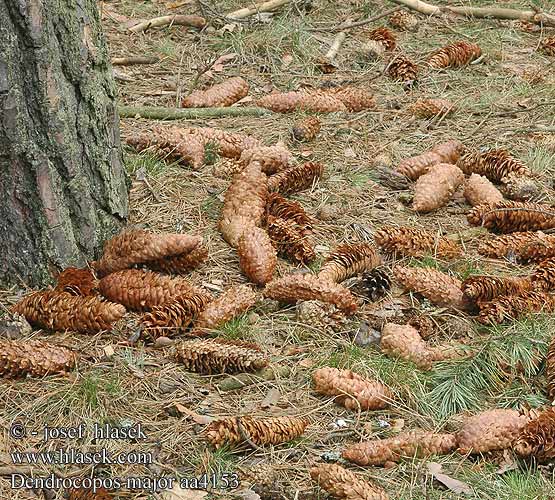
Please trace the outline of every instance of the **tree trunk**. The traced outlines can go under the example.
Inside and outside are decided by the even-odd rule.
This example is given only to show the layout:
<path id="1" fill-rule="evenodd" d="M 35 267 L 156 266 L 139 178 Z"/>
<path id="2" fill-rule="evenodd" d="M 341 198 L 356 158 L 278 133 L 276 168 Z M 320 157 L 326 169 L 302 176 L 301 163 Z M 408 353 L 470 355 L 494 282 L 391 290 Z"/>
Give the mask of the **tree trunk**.
<path id="1" fill-rule="evenodd" d="M 83 265 L 95 256 L 105 239 L 119 229 L 127 217 L 128 207 L 127 183 L 121 155 L 115 86 L 95 0 L 0 0 L 0 194 L 0 285 L 26 284 L 32 286 L 44 284 L 59 270 L 69 265 Z"/>

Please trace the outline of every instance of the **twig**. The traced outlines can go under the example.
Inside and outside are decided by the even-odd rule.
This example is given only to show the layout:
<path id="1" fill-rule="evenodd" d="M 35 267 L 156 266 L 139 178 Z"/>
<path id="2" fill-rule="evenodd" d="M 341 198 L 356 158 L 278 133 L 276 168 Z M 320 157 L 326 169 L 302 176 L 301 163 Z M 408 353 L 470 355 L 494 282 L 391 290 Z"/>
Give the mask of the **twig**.
<path id="1" fill-rule="evenodd" d="M 241 437 L 249 446 L 258 451 L 265 451 L 261 447 L 254 443 L 246 431 L 246 430 L 242 424 L 240 416 L 236 416 L 236 423 Z"/>
<path id="2" fill-rule="evenodd" d="M 175 108 L 134 106 L 119 106 L 118 110 L 121 118 L 143 118 L 163 120 L 200 119 L 242 116 L 262 116 L 272 114 L 269 110 L 257 107 L 231 107 L 199 108 L 189 108 L 185 109 Z"/>
<path id="3" fill-rule="evenodd" d="M 163 27 L 171 25 L 180 25 L 189 26 L 201 29 L 206 26 L 206 20 L 202 17 L 194 15 L 171 15 L 151 19 L 140 23 L 129 28 L 129 30 L 136 33 L 145 31 L 150 28 L 157 27 Z"/>
<path id="4" fill-rule="evenodd" d="M 555 126 L 551 126 L 549 127 L 532 127 L 522 128 L 508 129 L 500 132 L 502 133 L 510 133 L 514 134 L 525 133 L 555 133 Z"/>
<path id="5" fill-rule="evenodd" d="M 141 64 L 154 64 L 160 61 L 159 57 L 136 56 L 131 56 L 129 57 L 116 57 L 111 60 L 112 65 L 118 65 L 125 66 Z"/>
<path id="6" fill-rule="evenodd" d="M 227 18 L 235 20 L 245 18 L 250 16 L 256 14 L 263 12 L 270 12 L 286 4 L 290 3 L 291 0 L 270 0 L 259 5 L 252 7 L 243 8 L 236 11 L 230 13 L 226 15 Z"/>
<path id="7" fill-rule="evenodd" d="M 355 22 L 337 26 L 338 27 L 331 28 L 331 31 L 338 31 L 349 30 L 353 28 L 363 26 L 371 23 L 381 19 L 403 9 L 399 6 L 384 12 L 371 18 Z M 324 28 L 316 30 L 320 31 L 324 30 Z"/>

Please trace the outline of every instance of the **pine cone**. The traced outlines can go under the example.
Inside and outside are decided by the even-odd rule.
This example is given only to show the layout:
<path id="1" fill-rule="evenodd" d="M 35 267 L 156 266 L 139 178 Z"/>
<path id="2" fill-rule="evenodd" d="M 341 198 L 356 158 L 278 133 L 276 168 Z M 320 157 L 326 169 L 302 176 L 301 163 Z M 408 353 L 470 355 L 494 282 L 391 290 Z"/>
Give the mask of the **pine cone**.
<path id="1" fill-rule="evenodd" d="M 302 142 L 309 142 L 316 138 L 316 137 L 320 131 L 321 126 L 321 122 L 317 117 L 313 116 L 309 116 L 295 123 L 292 129 L 292 135 L 295 140 Z"/>
<path id="2" fill-rule="evenodd" d="M 541 194 L 541 188 L 538 184 L 532 177 L 520 175 L 512 172 L 502 179 L 502 190 L 505 196 L 509 199 L 517 201 L 529 201 L 538 198 Z"/>
<path id="3" fill-rule="evenodd" d="M 384 226 L 374 233 L 374 240 L 381 249 L 390 254 L 404 257 L 408 256 L 421 257 L 432 254 L 440 258 L 450 259 L 462 256 L 462 250 L 459 245 L 447 238 L 435 235 L 427 231 L 411 227 L 403 226 L 399 227 L 389 226 Z"/>
<path id="4" fill-rule="evenodd" d="M 418 19 L 413 15 L 409 12 L 405 10 L 401 10 L 393 13 L 389 18 L 389 22 L 393 27 L 402 31 L 406 31 L 413 30 L 418 27 Z"/>
<path id="5" fill-rule="evenodd" d="M 282 113 L 291 112 L 297 109 L 302 93 L 295 91 L 282 93 L 273 93 L 263 97 L 256 101 L 254 105 L 268 109 L 274 112 Z"/>
<path id="6" fill-rule="evenodd" d="M 417 330 L 420 335 L 422 339 L 426 340 L 430 338 L 435 334 L 437 329 L 433 319 L 429 315 L 423 314 L 413 314 L 408 320 L 407 324 L 413 327 Z"/>
<path id="7" fill-rule="evenodd" d="M 243 151 L 239 161 L 245 166 L 254 161 L 260 162 L 262 172 L 268 175 L 271 175 L 288 168 L 293 164 L 293 157 L 289 150 L 282 144 L 279 143 L 273 146 L 261 146 L 251 149 Z"/>
<path id="8" fill-rule="evenodd" d="M 31 325 L 41 328 L 57 331 L 69 330 L 86 333 L 91 333 L 110 329 L 115 322 L 122 318 L 126 311 L 122 305 L 103 301 L 97 296 L 80 297 L 66 292 L 52 291 L 39 291 L 26 296 L 11 308 L 11 312 L 23 315 Z"/>
<path id="9" fill-rule="evenodd" d="M 529 277 L 506 277 L 484 276 L 472 276 L 462 281 L 462 289 L 465 295 L 474 302 L 480 303 L 490 301 L 500 296 L 507 295 L 519 295 L 531 289 L 533 285 Z"/>
<path id="10" fill-rule="evenodd" d="M 544 462 L 551 461 L 555 456 L 555 408 L 548 408 L 526 424 L 520 431 L 514 443 L 513 448 L 519 456 L 526 457 L 532 456 L 539 462 Z"/>
<path id="11" fill-rule="evenodd" d="M 72 488 L 68 490 L 68 500 L 110 500 L 114 498 L 112 493 L 104 488 L 97 488 L 95 492 L 93 489 L 79 488 Z"/>
<path id="12" fill-rule="evenodd" d="M 75 366 L 78 360 L 78 354 L 68 348 L 51 344 L 37 340 L 27 340 L 23 341 L 4 339 L 0 339 L 0 376 L 11 378 L 15 378 L 27 376 L 40 377 L 55 374 L 63 374 L 72 370 Z"/>
<path id="13" fill-rule="evenodd" d="M 356 244 L 342 244 L 337 246 L 335 250 L 331 253 L 323 264 L 317 277 L 322 280 L 339 283 L 351 277 L 374 268 L 381 264 L 381 259 L 376 250 L 372 245 L 365 243 L 360 243 Z"/>
<path id="14" fill-rule="evenodd" d="M 498 183 L 511 174 L 519 176 L 530 176 L 531 172 L 525 164 L 512 156 L 507 150 L 501 149 L 498 149 L 485 152 L 467 152 L 460 158 L 457 164 L 465 174 L 470 174 L 475 173 L 487 177 L 490 181 Z"/>
<path id="15" fill-rule="evenodd" d="M 555 56 L 555 36 L 553 36 L 544 39 L 541 44 L 541 51 L 548 55 L 553 56 Z"/>
<path id="16" fill-rule="evenodd" d="M 441 307 L 451 307 L 459 309 L 467 309 L 467 304 L 462 293 L 460 280 L 432 268 L 414 268 L 399 266 L 394 267 L 394 274 L 397 279 L 406 289 L 420 294 L 425 297 L 433 303 Z"/>
<path id="17" fill-rule="evenodd" d="M 102 295 L 113 302 L 124 305 L 127 309 L 138 311 L 148 311 L 157 306 L 163 305 L 180 295 L 190 295 L 198 293 L 203 294 L 204 292 L 191 284 L 184 278 L 178 277 L 174 278 L 143 270 L 130 269 L 113 273 L 100 280 L 100 290 Z"/>
<path id="18" fill-rule="evenodd" d="M 546 370 L 547 388 L 547 392 L 549 399 L 553 402 L 555 399 L 555 334 L 551 339 L 548 350 L 546 358 Z"/>
<path id="19" fill-rule="evenodd" d="M 247 81 L 240 77 L 233 77 L 219 84 L 214 85 L 206 90 L 198 90 L 193 92 L 188 96 L 183 99 L 181 105 L 185 108 L 212 107 L 226 107 L 230 106 L 246 96 L 249 90 L 249 85 Z"/>
<path id="20" fill-rule="evenodd" d="M 475 206 L 467 215 L 467 219 L 470 224 L 476 226 L 482 226 L 493 232 L 506 233 L 543 230 L 551 229 L 555 227 L 555 209 L 549 205 L 536 203 L 524 202 L 517 202 L 504 200 L 492 205 L 487 204 Z"/>
<path id="21" fill-rule="evenodd" d="M 550 291 L 555 290 L 555 258 L 551 258 L 543 261 L 535 268 L 530 278 L 533 286 L 536 289 L 546 291 Z"/>
<path id="22" fill-rule="evenodd" d="M 268 359 L 257 345 L 249 343 L 215 338 L 190 341 L 180 343 L 176 348 L 176 355 L 177 361 L 185 365 L 187 370 L 207 375 L 228 373 L 232 374 L 244 372 L 251 372 L 259 370 L 268 365 Z"/>
<path id="23" fill-rule="evenodd" d="M 373 109 L 376 108 L 376 102 L 373 95 L 364 89 L 352 87 L 345 87 L 333 91 L 332 95 L 341 101 L 346 107 L 349 112 L 357 112 L 369 109 Z"/>
<path id="24" fill-rule="evenodd" d="M 413 157 L 403 160 L 397 167 L 396 171 L 412 180 L 416 180 L 422 175 L 428 172 L 432 166 L 442 163 L 448 163 L 453 164 L 457 162 L 464 147 L 460 141 L 456 140 L 452 140 L 439 144 L 429 151 Z"/>
<path id="25" fill-rule="evenodd" d="M 55 291 L 67 292 L 73 295 L 83 296 L 98 295 L 98 282 L 92 270 L 85 268 L 81 269 L 73 267 L 67 268 L 58 275 Z"/>
<path id="26" fill-rule="evenodd" d="M 423 370 L 431 370 L 433 362 L 438 360 L 438 355 L 426 343 L 415 328 L 409 325 L 399 325 L 392 323 L 388 323 L 383 326 L 380 346 L 382 350 L 386 355 L 403 359 L 412 362 L 419 368 Z"/>
<path id="27" fill-rule="evenodd" d="M 267 220 L 268 224 L 268 233 L 271 240 L 277 247 L 279 253 L 288 257 L 292 260 L 302 263 L 309 263 L 316 259 L 316 255 L 314 249 L 310 242 L 303 235 L 301 227 L 296 225 L 292 220 L 287 220 L 280 218 L 269 216 Z"/>
<path id="28" fill-rule="evenodd" d="M 341 456 L 345 459 L 362 466 L 377 465 L 382 465 L 388 462 L 398 462 L 403 458 L 413 459 L 427 457 L 431 455 L 441 455 L 448 454 L 456 448 L 457 442 L 455 435 L 429 432 L 418 430 L 413 430 L 385 439 L 361 442 L 345 448 Z"/>
<path id="29" fill-rule="evenodd" d="M 358 282 L 354 284 L 351 288 L 358 295 L 363 297 L 363 301 L 366 297 L 366 299 L 374 302 L 384 297 L 390 289 L 391 285 L 391 280 L 388 274 L 384 269 L 376 268 L 368 272 L 364 272 Z"/>
<path id="30" fill-rule="evenodd" d="M 196 128 L 181 129 L 185 132 L 201 140 L 204 146 L 211 144 L 215 145 L 217 149 L 217 153 L 221 156 L 228 158 L 240 158 L 243 151 L 259 147 L 261 145 L 259 140 L 251 136 L 229 132 L 222 130 L 209 127 L 200 127 Z"/>
<path id="31" fill-rule="evenodd" d="M 252 282 L 259 285 L 263 285 L 271 281 L 277 266 L 277 256 L 276 251 L 268 234 L 265 230 L 252 225 L 243 232 L 237 246 L 237 250 L 239 257 L 239 262 L 241 269 Z"/>
<path id="32" fill-rule="evenodd" d="M 333 305 L 314 300 L 308 301 L 298 301 L 296 308 L 296 319 L 298 323 L 308 325 L 314 328 L 325 330 L 331 330 L 337 332 L 345 329 L 346 316 Z"/>
<path id="33" fill-rule="evenodd" d="M 417 83 L 419 69 L 417 65 L 406 56 L 403 54 L 397 54 L 389 62 L 386 70 L 391 79 L 402 82 L 407 89 L 413 86 Z"/>
<path id="34" fill-rule="evenodd" d="M 439 115 L 447 115 L 453 113 L 457 107 L 450 101 L 445 99 L 419 99 L 407 109 L 408 111 L 418 118 L 432 118 Z"/>
<path id="35" fill-rule="evenodd" d="M 154 271 L 164 272 L 168 274 L 186 274 L 202 265 L 208 258 L 208 248 L 201 244 L 200 244 L 188 253 L 184 253 L 173 257 L 164 257 L 156 260 L 145 262 L 144 265 Z"/>
<path id="36" fill-rule="evenodd" d="M 376 41 L 381 43 L 387 51 L 392 51 L 397 47 L 396 37 L 393 31 L 386 27 L 382 26 L 375 29 L 370 32 L 368 36 L 370 40 Z"/>
<path id="37" fill-rule="evenodd" d="M 526 425 L 528 418 L 517 411 L 508 409 L 495 409 L 493 410 L 485 411 L 467 418 L 464 422 L 462 427 L 457 434 L 458 449 L 459 453 L 466 454 L 476 454 L 485 452 L 510 448 L 513 442 L 518 435 L 520 430 Z"/>
<path id="38" fill-rule="evenodd" d="M 307 214 L 303 207 L 299 202 L 286 199 L 277 192 L 273 192 L 268 195 L 266 207 L 266 213 L 271 216 L 287 220 L 292 221 L 302 228 L 304 230 L 311 230 L 315 223 L 315 219 Z"/>
<path id="39" fill-rule="evenodd" d="M 185 255 L 197 248 L 202 242 L 202 237 L 179 234 L 156 234 L 141 230 L 129 230 L 121 233 L 112 238 L 105 243 L 102 257 L 93 264 L 100 276 L 104 276 L 114 272 L 130 268 L 135 265 L 166 258 Z"/>
<path id="40" fill-rule="evenodd" d="M 163 305 L 153 307 L 152 311 L 143 315 L 140 321 L 143 327 L 143 333 L 149 340 L 153 341 L 162 336 L 169 337 L 173 337 L 177 334 L 184 333 L 201 311 L 205 309 L 211 298 L 206 294 L 195 293 L 191 294 L 180 295 Z"/>
<path id="41" fill-rule="evenodd" d="M 320 301 L 333 304 L 349 315 L 354 313 L 358 306 L 357 301 L 348 289 L 338 284 L 322 280 L 316 276 L 309 274 L 290 274 L 279 279 L 275 279 L 267 285 L 263 293 L 265 297 L 283 302 L 294 303 L 298 300 L 320 300 Z"/>
<path id="42" fill-rule="evenodd" d="M 362 57 L 362 59 L 367 59 L 371 61 L 381 58 L 385 54 L 386 50 L 384 45 L 380 42 L 372 40 L 368 40 L 362 44 L 359 49 L 359 53 Z"/>
<path id="43" fill-rule="evenodd" d="M 349 500 L 388 500 L 388 495 L 378 486 L 362 479 L 352 472 L 336 464 L 319 464 L 311 468 L 310 473 L 311 478 L 323 489 L 329 493 L 334 498 Z"/>
<path id="44" fill-rule="evenodd" d="M 464 192 L 464 196 L 470 205 L 475 206 L 483 204 L 494 204 L 503 200 L 503 196 L 499 190 L 485 177 L 474 173 L 472 173 L 465 183 Z"/>
<path id="45" fill-rule="evenodd" d="M 245 442 L 247 438 L 257 445 L 276 445 L 290 441 L 302 435 L 310 422 L 305 418 L 284 416 L 280 417 L 259 418 L 257 417 L 245 416 L 243 417 L 228 417 L 217 420 L 209 424 L 205 431 L 206 439 L 217 449 L 225 445 L 237 445 Z"/>
<path id="46" fill-rule="evenodd" d="M 423 213 L 432 211 L 443 206 L 447 203 L 458 188 L 464 182 L 464 175 L 460 169 L 454 165 L 443 163 L 432 166 L 427 173 L 418 178 L 415 186 L 412 209 L 418 212 Z"/>
<path id="47" fill-rule="evenodd" d="M 271 176 L 268 180 L 268 191 L 276 191 L 284 195 L 295 193 L 312 187 L 314 181 L 322 176 L 324 171 L 323 165 L 315 162 L 307 162 L 302 165 L 295 166 Z"/>
<path id="48" fill-rule="evenodd" d="M 246 311 L 254 305 L 258 299 L 256 293 L 249 287 L 245 285 L 238 285 L 230 288 L 216 299 L 209 303 L 207 307 L 200 313 L 195 324 L 195 334 L 199 335 L 204 330 L 216 329 L 222 325 Z"/>
<path id="49" fill-rule="evenodd" d="M 481 56 L 482 52 L 480 47 L 476 44 L 464 41 L 459 41 L 442 48 L 432 53 L 428 60 L 428 67 L 438 69 L 452 67 L 460 67 L 468 64 Z"/>
<path id="50" fill-rule="evenodd" d="M 298 102 L 298 109 L 306 112 L 323 113 L 327 113 L 343 111 L 347 111 L 347 107 L 338 96 L 334 95 L 334 93 L 329 91 L 316 90 L 314 91 L 303 92 Z"/>
<path id="51" fill-rule="evenodd" d="M 526 262 L 531 261 L 536 262 L 540 262 L 546 258 L 555 257 L 555 235 L 550 235 L 540 232 L 515 232 L 511 234 L 500 236 L 488 241 L 482 242 L 478 248 L 478 252 L 482 255 L 492 258 L 507 258 L 511 259 L 516 258 L 521 261 Z"/>
<path id="52" fill-rule="evenodd" d="M 342 370 L 327 367 L 316 370 L 313 374 L 313 381 L 315 385 L 315 391 L 328 396 L 337 396 L 334 401 L 350 410 L 374 410 L 383 409 L 389 406 L 389 402 L 393 399 L 393 394 L 388 387 L 377 381 L 365 378 L 350 370 Z"/>
<path id="53" fill-rule="evenodd" d="M 528 315 L 540 313 L 550 313 L 555 311 L 555 296 L 544 292 L 529 291 L 517 296 L 501 296 L 489 302 L 480 305 L 480 313 L 478 319 L 482 324 L 497 324 L 515 320 Z"/>

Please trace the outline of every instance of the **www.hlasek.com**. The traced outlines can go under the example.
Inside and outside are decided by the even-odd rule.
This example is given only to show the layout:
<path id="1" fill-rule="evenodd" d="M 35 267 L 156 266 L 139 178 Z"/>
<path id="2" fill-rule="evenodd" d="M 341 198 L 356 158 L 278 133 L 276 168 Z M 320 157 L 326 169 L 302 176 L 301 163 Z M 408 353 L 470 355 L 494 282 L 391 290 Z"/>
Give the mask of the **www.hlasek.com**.
<path id="1" fill-rule="evenodd" d="M 101 464 L 118 465 L 128 464 L 137 465 L 147 465 L 153 463 L 153 456 L 151 452 L 132 451 L 114 454 L 105 449 L 98 451 L 82 451 L 71 448 L 44 452 L 27 452 L 13 451 L 9 453 L 14 464 L 19 465 L 25 464 L 32 465 L 44 464 L 45 465 L 53 464 L 62 465 L 72 464 L 81 465 L 97 465 Z"/>

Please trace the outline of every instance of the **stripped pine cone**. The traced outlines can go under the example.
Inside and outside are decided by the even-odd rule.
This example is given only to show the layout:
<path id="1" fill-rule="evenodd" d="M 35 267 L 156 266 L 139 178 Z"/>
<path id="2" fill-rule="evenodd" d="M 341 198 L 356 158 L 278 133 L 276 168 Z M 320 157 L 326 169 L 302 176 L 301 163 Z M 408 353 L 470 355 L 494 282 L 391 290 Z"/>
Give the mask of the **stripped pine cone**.
<path id="1" fill-rule="evenodd" d="M 57 291 L 67 292 L 73 295 L 83 296 L 98 295 L 98 281 L 92 271 L 87 268 L 81 269 L 73 267 L 67 268 L 58 275 L 57 282 L 55 289 Z"/>
<path id="2" fill-rule="evenodd" d="M 388 64 L 386 70 L 391 79 L 402 82 L 406 88 L 410 88 L 417 83 L 418 75 L 418 66 L 406 56 L 403 54 L 396 54 Z"/>
<path id="3" fill-rule="evenodd" d="M 555 290 L 555 258 L 550 258 L 541 262 L 534 270 L 530 278 L 533 286 L 536 289 L 546 291 L 550 291 Z"/>
<path id="4" fill-rule="evenodd" d="M 193 92 L 188 96 L 183 99 L 181 105 L 185 108 L 212 107 L 226 107 L 230 106 L 246 96 L 249 90 L 249 85 L 247 81 L 240 77 L 233 77 L 220 84 L 217 84 L 205 90 L 198 90 Z"/>
<path id="5" fill-rule="evenodd" d="M 333 96 L 340 100 L 346 107 L 349 112 L 357 112 L 369 109 L 373 109 L 377 106 L 373 95 L 364 89 L 352 87 L 344 87 L 333 91 Z"/>
<path id="6" fill-rule="evenodd" d="M 259 418 L 257 417 L 246 416 L 242 417 L 227 417 L 211 422 L 206 429 L 205 434 L 208 441 L 217 449 L 225 445 L 237 445 L 245 442 L 247 438 L 257 445 L 278 445 L 292 440 L 302 435 L 310 422 L 305 418 L 284 416 L 280 417 Z"/>
<path id="7" fill-rule="evenodd" d="M 409 12 L 405 10 L 401 10 L 393 13 L 389 18 L 389 22 L 393 27 L 402 31 L 414 30 L 418 25 L 418 19 L 413 15 Z"/>
<path id="8" fill-rule="evenodd" d="M 316 221 L 310 216 L 306 212 L 299 202 L 286 199 L 277 192 L 273 192 L 268 194 L 266 209 L 266 213 L 273 217 L 292 221 L 303 229 L 310 230 Z"/>
<path id="9" fill-rule="evenodd" d="M 507 449 L 511 447 L 513 442 L 518 435 L 521 429 L 526 425 L 528 418 L 517 411 L 508 409 L 495 409 L 493 410 L 485 411 L 467 418 L 464 422 L 462 427 L 457 434 L 458 449 L 459 453 L 466 454 L 473 454 L 484 453 L 490 451 Z"/>
<path id="10" fill-rule="evenodd" d="M 197 293 L 197 294 L 179 296 L 164 305 L 153 307 L 151 312 L 144 314 L 140 321 L 143 327 L 143 333 L 149 340 L 154 341 L 161 336 L 168 337 L 173 337 L 177 334 L 184 333 L 201 311 L 205 309 L 210 300 L 210 296 Z"/>
<path id="11" fill-rule="evenodd" d="M 292 154 L 283 144 L 279 143 L 273 146 L 261 146 L 244 151 L 240 158 L 240 162 L 245 166 L 254 161 L 260 162 L 262 172 L 268 175 L 271 175 L 288 168 L 292 165 L 293 161 Z"/>
<path id="12" fill-rule="evenodd" d="M 341 99 L 332 92 L 328 91 L 316 90 L 317 91 L 303 92 L 298 103 L 298 109 L 306 112 L 323 113 L 329 113 L 334 112 L 347 111 L 347 108 Z"/>
<path id="13" fill-rule="evenodd" d="M 408 108 L 409 112 L 418 118 L 432 118 L 439 115 L 448 115 L 455 111 L 455 105 L 450 101 L 446 99 L 420 99 Z"/>
<path id="14" fill-rule="evenodd" d="M 105 243 L 102 257 L 94 263 L 94 267 L 102 277 L 114 272 L 130 268 L 137 264 L 141 264 L 170 257 L 184 256 L 197 248 L 202 242 L 202 237 L 179 234 L 156 234 L 141 230 L 129 230 L 121 233 L 112 238 Z"/>
<path id="15" fill-rule="evenodd" d="M 545 38 L 542 42 L 540 47 L 542 51 L 546 54 L 551 56 L 555 56 L 555 36 Z"/>
<path id="16" fill-rule="evenodd" d="M 396 37 L 393 31 L 386 27 L 382 26 L 375 29 L 370 32 L 368 36 L 369 39 L 381 43 L 387 51 L 393 51 L 396 47 L 397 43 L 396 41 Z"/>
<path id="17" fill-rule="evenodd" d="M 344 244 L 338 245 L 334 251 L 329 255 L 323 264 L 318 274 L 318 278 L 325 281 L 339 283 L 351 277 L 374 268 L 381 264 L 381 259 L 376 250 L 372 245 L 365 243 L 358 243 L 356 244 Z"/>
<path id="18" fill-rule="evenodd" d="M 110 500 L 113 498 L 113 494 L 108 490 L 104 488 L 97 488 L 96 490 L 84 488 L 72 488 L 68 490 L 68 500 Z"/>
<path id="19" fill-rule="evenodd" d="M 143 264 L 153 271 L 163 272 L 169 274 L 185 274 L 197 268 L 208 260 L 208 248 L 201 244 L 200 244 L 192 250 L 190 252 L 171 257 L 165 257 L 155 260 L 146 262 Z"/>
<path id="20" fill-rule="evenodd" d="M 468 64 L 481 56 L 482 52 L 480 47 L 476 44 L 464 41 L 459 41 L 442 48 L 432 53 L 427 62 L 429 67 L 437 69 L 452 67 L 460 67 Z"/>
<path id="21" fill-rule="evenodd" d="M 316 138 L 316 137 L 320 131 L 321 126 L 321 122 L 317 117 L 313 116 L 309 116 L 294 124 L 292 131 L 292 135 L 295 140 L 302 142 L 309 142 Z"/>
<path id="22" fill-rule="evenodd" d="M 362 466 L 377 465 L 382 465 L 388 462 L 398 462 L 403 458 L 413 459 L 418 458 L 424 458 L 433 455 L 441 455 L 448 454 L 456 448 L 457 442 L 455 435 L 429 432 L 418 430 L 412 430 L 393 437 L 379 440 L 365 441 L 351 445 L 343 450 L 342 457 L 347 460 Z"/>
<path id="23" fill-rule="evenodd" d="M 493 232 L 504 233 L 545 230 L 555 228 L 555 210 L 550 205 L 544 204 L 525 202 L 519 202 L 503 200 L 492 205 L 486 204 L 474 207 L 467 215 L 467 219 L 470 224 L 476 226 L 482 226 Z"/>
<path id="24" fill-rule="evenodd" d="M 68 348 L 51 344 L 37 340 L 27 340 L 23 341 L 4 339 L 0 339 L 0 376 L 10 378 L 16 378 L 28 376 L 39 377 L 55 374 L 63 374 L 72 370 L 75 366 L 78 360 L 78 354 Z"/>
<path id="25" fill-rule="evenodd" d="M 195 324 L 195 334 L 202 334 L 203 330 L 215 329 L 241 314 L 245 312 L 257 302 L 257 295 L 251 288 L 245 285 L 238 285 L 230 288 L 216 299 L 209 303 L 207 307 L 200 313 Z"/>
<path id="26" fill-rule="evenodd" d="M 347 288 L 332 282 L 324 281 L 316 276 L 309 274 L 291 274 L 275 280 L 266 285 L 264 292 L 264 296 L 281 302 L 294 303 L 300 300 L 320 300 L 320 301 L 333 304 L 341 310 L 350 315 L 354 313 L 358 306 L 356 299 Z"/>
<path id="27" fill-rule="evenodd" d="M 409 325 L 399 325 L 392 323 L 388 323 L 383 326 L 380 346 L 383 352 L 389 356 L 403 359 L 412 362 L 419 368 L 423 370 L 431 370 L 433 362 L 441 359 L 440 352 L 436 352 L 427 345 L 415 328 Z"/>
<path id="28" fill-rule="evenodd" d="M 311 478 L 323 489 L 329 493 L 333 498 L 349 500 L 388 500 L 388 495 L 380 487 L 375 484 L 362 479 L 352 472 L 336 464 L 319 464 L 311 468 L 310 473 Z"/>
<path id="29" fill-rule="evenodd" d="M 215 338 L 183 342 L 176 347 L 176 355 L 177 361 L 185 365 L 187 370 L 207 375 L 213 374 L 251 372 L 259 370 L 268 365 L 268 358 L 257 345 L 249 343 Z"/>
<path id="30" fill-rule="evenodd" d="M 555 457 L 555 408 L 548 408 L 525 425 L 520 431 L 515 441 L 513 448 L 519 456 L 526 457 L 534 457 L 539 463 L 550 461 Z"/>
<path id="31" fill-rule="evenodd" d="M 465 295 L 474 302 L 478 303 L 490 301 L 502 295 L 519 295 L 531 289 L 533 285 L 529 277 L 506 277 L 484 276 L 472 276 L 462 281 L 462 289 Z"/>
<path id="32" fill-rule="evenodd" d="M 444 258 L 448 259 L 458 257 L 462 255 L 462 248 L 456 243 L 447 238 L 436 235 L 424 230 L 405 226 L 398 227 L 390 226 L 384 226 L 374 233 L 374 240 L 381 249 L 388 253 L 404 257 L 408 256 L 421 257 L 431 254 L 440 258 Z"/>
<path id="33" fill-rule="evenodd" d="M 315 260 L 316 256 L 313 246 L 306 238 L 303 234 L 301 227 L 296 225 L 293 221 L 269 216 L 267 220 L 268 224 L 267 228 L 270 239 L 276 246 L 280 254 L 286 256 L 294 261 L 302 263 L 309 263 Z"/>
<path id="34" fill-rule="evenodd" d="M 499 190 L 485 177 L 474 173 L 472 173 L 465 183 L 464 192 L 464 196 L 470 205 L 475 206 L 483 204 L 494 204 L 503 200 L 503 196 Z"/>
<path id="35" fill-rule="evenodd" d="M 326 367 L 316 370 L 313 374 L 313 381 L 315 385 L 315 391 L 328 396 L 336 396 L 335 402 L 351 410 L 374 410 L 383 409 L 387 407 L 393 398 L 393 394 L 388 387 L 375 380 L 367 379 L 352 371 Z"/>
<path id="36" fill-rule="evenodd" d="M 511 173 L 502 179 L 502 190 L 505 196 L 509 199 L 517 201 L 528 201 L 539 197 L 541 193 L 541 187 L 532 177 L 519 175 L 520 174 Z"/>
<path id="37" fill-rule="evenodd" d="M 345 315 L 338 310 L 334 305 L 325 303 L 315 300 L 299 301 L 296 307 L 296 318 L 298 323 L 308 325 L 314 328 L 318 328 L 324 330 L 331 330 L 337 332 L 345 329 L 346 319 Z"/>
<path id="38" fill-rule="evenodd" d="M 394 274 L 397 279 L 406 289 L 420 294 L 435 304 L 441 307 L 451 307 L 459 309 L 466 309 L 467 305 L 461 289 L 461 281 L 442 272 L 431 268 L 416 268 L 397 266 L 394 269 Z"/>
<path id="39" fill-rule="evenodd" d="M 384 297 L 390 289 L 391 285 L 391 280 L 388 274 L 384 269 L 376 268 L 368 272 L 364 272 L 358 282 L 352 288 L 357 294 L 370 301 L 374 302 Z"/>
<path id="40" fill-rule="evenodd" d="M 464 147 L 460 141 L 456 140 L 451 140 L 444 143 L 439 144 L 429 151 L 413 157 L 403 160 L 397 167 L 398 172 L 412 180 L 416 180 L 422 175 L 428 172 L 432 166 L 442 163 L 448 163 L 453 164 L 457 162 Z"/>
<path id="41" fill-rule="evenodd" d="M 525 262 L 540 262 L 546 258 L 555 257 L 555 235 L 549 235 L 540 231 L 536 232 L 515 232 L 511 234 L 500 236 L 494 239 L 480 243 L 477 251 L 482 255 L 492 258 L 505 258 L 512 259 L 516 258 L 520 261 Z"/>
<path id="42" fill-rule="evenodd" d="M 532 314 L 545 313 L 550 313 L 555 311 L 555 296 L 545 292 L 529 291 L 517 296 L 501 296 L 489 302 L 480 305 L 480 311 L 478 319 L 482 324 L 497 324 L 515 320 Z"/>
<path id="43" fill-rule="evenodd" d="M 546 370 L 547 388 L 547 392 L 549 399 L 553 402 L 555 399 L 555 334 L 551 339 L 548 350 L 546 358 Z"/>
<path id="44" fill-rule="evenodd" d="M 100 280 L 100 290 L 102 295 L 113 302 L 124 305 L 127 309 L 138 311 L 148 311 L 157 306 L 163 305 L 181 295 L 203 294 L 203 291 L 189 283 L 186 279 L 179 277 L 174 278 L 148 271 L 132 269 L 113 273 Z"/>
<path id="45" fill-rule="evenodd" d="M 277 266 L 277 256 L 276 251 L 268 234 L 265 230 L 254 226 L 251 226 L 244 231 L 238 243 L 237 250 L 239 257 L 239 263 L 242 270 L 252 283 L 263 285 L 271 281 Z"/>
<path id="46" fill-rule="evenodd" d="M 268 190 L 271 192 L 275 191 L 285 195 L 301 191 L 312 187 L 314 181 L 322 176 L 324 171 L 323 165 L 315 162 L 308 162 L 301 165 L 295 166 L 271 176 L 268 180 Z"/>
<path id="47" fill-rule="evenodd" d="M 443 163 L 432 166 L 427 173 L 418 178 L 415 187 L 412 208 L 417 212 L 424 213 L 432 211 L 443 206 L 447 203 L 458 188 L 464 182 L 464 175 L 460 169 L 454 165 Z"/>
<path id="48" fill-rule="evenodd" d="M 381 58 L 385 54 L 386 50 L 384 45 L 380 42 L 372 40 L 368 40 L 362 44 L 359 49 L 359 53 L 362 57 L 363 60 L 367 59 L 371 61 Z"/>
<path id="49" fill-rule="evenodd" d="M 57 331 L 69 330 L 86 333 L 93 333 L 105 330 L 110 330 L 115 322 L 122 318 L 126 311 L 122 305 L 104 301 L 96 296 L 80 297 L 66 292 L 52 291 L 39 291 L 26 296 L 11 308 L 11 312 L 23 315 L 31 325 L 41 328 Z"/>
<path id="50" fill-rule="evenodd" d="M 502 182 L 504 178 L 512 174 L 519 176 L 530 176 L 531 172 L 523 162 L 513 157 L 507 150 L 501 149 L 497 149 L 484 152 L 469 152 L 463 155 L 459 160 L 457 164 L 465 174 L 470 174 L 474 173 L 482 175 L 486 177 L 493 182 Z"/>

